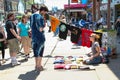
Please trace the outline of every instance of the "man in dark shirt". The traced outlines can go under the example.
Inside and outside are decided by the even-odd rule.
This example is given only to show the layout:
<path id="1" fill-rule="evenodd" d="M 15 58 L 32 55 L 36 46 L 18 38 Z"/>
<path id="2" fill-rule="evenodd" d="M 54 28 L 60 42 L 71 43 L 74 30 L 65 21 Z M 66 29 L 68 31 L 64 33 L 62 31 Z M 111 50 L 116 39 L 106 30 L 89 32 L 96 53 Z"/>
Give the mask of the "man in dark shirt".
<path id="1" fill-rule="evenodd" d="M 15 16 L 14 13 L 8 13 L 7 18 L 6 25 L 7 37 L 9 48 L 10 55 L 11 59 L 12 66 L 19 65 L 20 64 L 17 60 L 16 58 L 19 47 L 18 49 L 19 46 L 18 43 L 18 40 L 21 40 L 21 38 L 17 33 L 16 25 L 12 22 L 15 20 Z"/>

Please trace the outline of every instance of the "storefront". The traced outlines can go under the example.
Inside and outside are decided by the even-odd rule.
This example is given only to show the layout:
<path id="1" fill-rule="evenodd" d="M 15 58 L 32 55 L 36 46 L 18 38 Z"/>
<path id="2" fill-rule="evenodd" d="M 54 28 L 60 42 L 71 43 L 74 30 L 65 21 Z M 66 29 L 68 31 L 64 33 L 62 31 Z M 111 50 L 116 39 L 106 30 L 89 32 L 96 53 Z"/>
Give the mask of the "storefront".
<path id="1" fill-rule="evenodd" d="M 4 17 L 4 0 L 0 0 L 0 21 L 2 21 Z"/>
<path id="2" fill-rule="evenodd" d="M 18 11 L 17 7 L 18 9 L 18 2 L 12 1 L 11 0 L 12 10 L 13 12 L 17 12 Z"/>
<path id="3" fill-rule="evenodd" d="M 73 16 L 77 19 L 76 20 L 84 19 L 85 20 L 86 19 L 86 15 L 87 13 L 85 9 L 86 9 L 87 5 L 85 4 L 69 4 L 71 5 L 66 4 L 65 3 L 64 8 L 67 14 L 71 15 L 70 16 L 69 18 L 72 18 Z"/>
<path id="4" fill-rule="evenodd" d="M 115 7 L 115 21 L 120 15 L 120 4 L 116 4 Z"/>

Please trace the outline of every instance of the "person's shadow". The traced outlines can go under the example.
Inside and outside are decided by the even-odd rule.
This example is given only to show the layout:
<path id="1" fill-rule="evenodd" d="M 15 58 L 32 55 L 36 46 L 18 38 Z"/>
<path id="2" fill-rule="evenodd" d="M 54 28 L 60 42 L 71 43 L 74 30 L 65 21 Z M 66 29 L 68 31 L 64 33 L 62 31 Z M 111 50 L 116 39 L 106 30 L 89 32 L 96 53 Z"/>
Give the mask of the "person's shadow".
<path id="1" fill-rule="evenodd" d="M 36 80 L 36 79 L 40 73 L 41 72 L 35 72 L 37 71 L 33 70 L 29 72 L 28 72 L 25 74 L 20 74 L 18 78 L 18 79 L 23 80 Z"/>

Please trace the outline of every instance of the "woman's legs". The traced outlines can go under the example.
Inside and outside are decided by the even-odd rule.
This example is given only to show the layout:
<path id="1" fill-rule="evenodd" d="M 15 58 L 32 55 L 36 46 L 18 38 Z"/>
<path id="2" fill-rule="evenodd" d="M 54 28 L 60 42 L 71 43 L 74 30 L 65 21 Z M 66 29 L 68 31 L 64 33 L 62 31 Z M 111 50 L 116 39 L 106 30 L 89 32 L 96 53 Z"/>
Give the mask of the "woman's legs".
<path id="1" fill-rule="evenodd" d="M 22 42 L 23 48 L 25 55 L 25 59 L 28 60 L 29 55 L 30 51 L 29 38 L 30 37 L 22 37 Z"/>
<path id="2" fill-rule="evenodd" d="M 2 56 L 2 63 L 5 63 L 6 62 L 4 58 L 5 58 L 5 49 L 4 42 L 1 42 L 1 46 Z"/>

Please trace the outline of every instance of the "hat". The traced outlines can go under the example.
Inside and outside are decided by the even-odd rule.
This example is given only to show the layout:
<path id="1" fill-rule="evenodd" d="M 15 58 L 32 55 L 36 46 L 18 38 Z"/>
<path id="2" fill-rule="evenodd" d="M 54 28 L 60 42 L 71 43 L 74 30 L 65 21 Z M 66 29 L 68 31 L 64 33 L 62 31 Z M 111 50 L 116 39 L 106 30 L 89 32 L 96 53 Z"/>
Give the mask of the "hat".
<path id="1" fill-rule="evenodd" d="M 13 15 L 15 14 L 12 12 L 11 12 L 7 14 L 7 19 L 8 19 Z"/>

